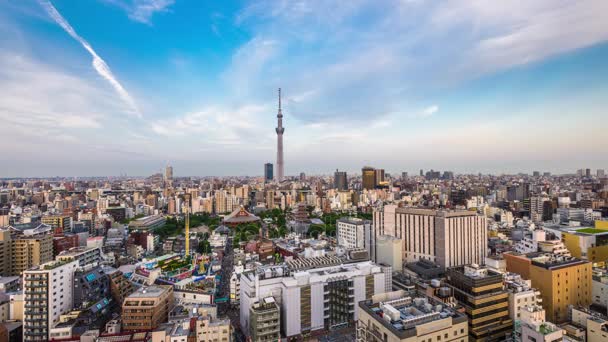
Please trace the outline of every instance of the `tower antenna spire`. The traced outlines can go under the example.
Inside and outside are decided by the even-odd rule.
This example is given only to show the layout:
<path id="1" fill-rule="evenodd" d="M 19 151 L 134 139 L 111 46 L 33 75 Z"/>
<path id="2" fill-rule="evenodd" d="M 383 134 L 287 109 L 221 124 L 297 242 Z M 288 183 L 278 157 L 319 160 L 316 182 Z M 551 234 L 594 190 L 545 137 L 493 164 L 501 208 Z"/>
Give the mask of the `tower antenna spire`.
<path id="1" fill-rule="evenodd" d="M 278 109 L 280 113 L 281 111 L 281 88 L 278 88 L 278 104 L 279 108 Z"/>

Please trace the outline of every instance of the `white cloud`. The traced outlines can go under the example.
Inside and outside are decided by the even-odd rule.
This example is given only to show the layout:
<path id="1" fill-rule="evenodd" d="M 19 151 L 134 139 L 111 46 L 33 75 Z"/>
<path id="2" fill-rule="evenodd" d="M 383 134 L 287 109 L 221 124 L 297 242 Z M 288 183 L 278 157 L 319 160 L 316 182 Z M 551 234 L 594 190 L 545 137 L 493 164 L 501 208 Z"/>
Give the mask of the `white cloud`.
<path id="1" fill-rule="evenodd" d="M 156 13 L 168 12 L 170 6 L 174 4 L 174 0 L 135 0 L 133 5 L 129 13 L 129 17 L 134 20 L 140 22 L 149 24 L 152 16 Z"/>
<path id="2" fill-rule="evenodd" d="M 430 117 L 434 115 L 434 114 L 438 112 L 439 108 L 437 105 L 433 105 L 428 107 L 422 112 L 422 117 Z"/>
<path id="3" fill-rule="evenodd" d="M 135 102 L 131 96 L 116 78 L 107 64 L 95 51 L 90 44 L 76 33 L 72 26 L 68 23 L 48 0 L 39 0 L 40 3 L 54 21 L 60 26 L 73 38 L 78 42 L 90 53 L 93 58 L 92 63 L 93 67 L 101 77 L 108 81 L 124 102 L 128 105 L 130 110 L 127 112 L 141 118 L 141 114 Z"/>
<path id="4" fill-rule="evenodd" d="M 117 7 L 125 11 L 130 19 L 137 22 L 150 25 L 153 16 L 158 13 L 165 13 L 170 11 L 170 7 L 175 3 L 175 0 L 102 0 L 103 2 Z"/>

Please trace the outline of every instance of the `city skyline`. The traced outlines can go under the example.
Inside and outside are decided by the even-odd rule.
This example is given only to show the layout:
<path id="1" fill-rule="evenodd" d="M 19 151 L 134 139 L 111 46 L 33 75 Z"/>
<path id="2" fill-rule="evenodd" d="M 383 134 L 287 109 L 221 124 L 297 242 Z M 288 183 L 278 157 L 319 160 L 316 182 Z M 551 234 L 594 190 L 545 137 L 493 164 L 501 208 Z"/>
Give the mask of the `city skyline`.
<path id="1" fill-rule="evenodd" d="M 337 168 L 352 174 L 366 165 L 415 175 L 418 169 L 450 170 L 459 173 L 511 173 L 541 171 L 572 174 L 577 168 L 605 169 L 608 164 L 601 125 L 608 100 L 605 80 L 608 75 L 608 27 L 603 24 L 604 2 L 537 1 L 532 4 L 463 2 L 432 4 L 421 1 L 354 2 L 346 7 L 331 2 L 281 1 L 230 2 L 197 4 L 168 0 L 143 0 L 122 2 L 109 0 L 71 2 L 44 1 L 0 2 L 0 109 L 3 161 L 0 177 L 148 175 L 171 163 L 177 176 L 260 175 L 263 163 L 276 161 L 276 88 L 284 88 L 283 111 L 290 128 L 284 147 L 288 160 L 284 174 L 330 174 Z M 572 30 L 563 22 L 572 22 L 578 29 Z"/>

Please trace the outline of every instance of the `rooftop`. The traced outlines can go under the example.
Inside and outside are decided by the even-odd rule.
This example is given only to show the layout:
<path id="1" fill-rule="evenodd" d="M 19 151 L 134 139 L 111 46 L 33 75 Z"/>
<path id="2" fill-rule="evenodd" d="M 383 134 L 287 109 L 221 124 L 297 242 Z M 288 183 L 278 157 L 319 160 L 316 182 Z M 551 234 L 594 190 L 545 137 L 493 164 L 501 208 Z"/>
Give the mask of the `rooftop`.
<path id="1" fill-rule="evenodd" d="M 149 298 L 158 297 L 162 294 L 167 291 L 167 287 L 155 286 L 150 286 L 148 287 L 143 287 L 139 288 L 134 292 L 127 297 L 127 299 L 136 298 Z"/>
<path id="2" fill-rule="evenodd" d="M 360 307 L 400 338 L 416 336 L 416 332 L 419 326 L 436 321 L 446 319 L 456 320 L 455 323 L 467 321 L 466 316 L 454 310 L 445 304 L 425 296 L 414 297 L 406 296 L 404 291 L 395 291 L 375 296 L 371 299 L 359 303 Z"/>
<path id="3" fill-rule="evenodd" d="M 580 229 L 576 230 L 576 233 L 590 234 L 594 235 L 603 234 L 608 234 L 608 230 L 591 228 L 582 228 L 584 229 Z"/>

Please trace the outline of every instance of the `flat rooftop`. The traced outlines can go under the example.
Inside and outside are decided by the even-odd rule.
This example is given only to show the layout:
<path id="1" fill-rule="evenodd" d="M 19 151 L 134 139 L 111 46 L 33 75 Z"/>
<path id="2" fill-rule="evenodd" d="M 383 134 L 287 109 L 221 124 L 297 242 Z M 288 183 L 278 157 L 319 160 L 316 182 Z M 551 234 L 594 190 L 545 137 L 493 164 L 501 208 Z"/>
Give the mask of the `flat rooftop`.
<path id="1" fill-rule="evenodd" d="M 150 286 L 148 287 L 143 287 L 138 289 L 127 297 L 127 299 L 136 298 L 149 298 L 158 297 L 166 291 L 167 291 L 167 289 L 162 287 L 156 286 Z"/>

